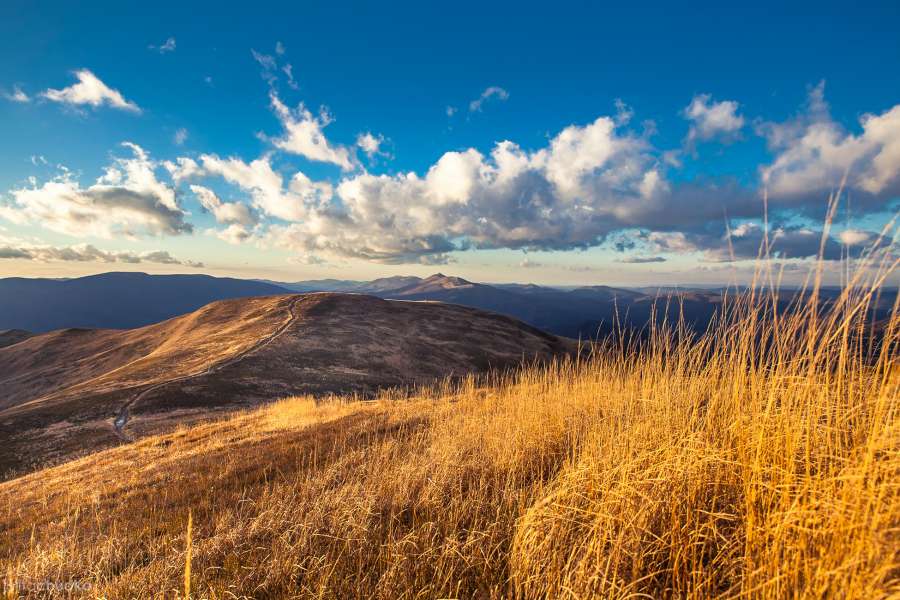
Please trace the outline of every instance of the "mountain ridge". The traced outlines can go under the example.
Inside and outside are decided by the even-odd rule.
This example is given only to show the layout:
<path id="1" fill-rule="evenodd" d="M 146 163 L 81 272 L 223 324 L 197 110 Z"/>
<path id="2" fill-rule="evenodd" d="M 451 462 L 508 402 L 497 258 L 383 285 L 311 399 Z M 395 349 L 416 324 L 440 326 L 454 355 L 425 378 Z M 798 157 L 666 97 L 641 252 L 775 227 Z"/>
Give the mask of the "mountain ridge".
<path id="1" fill-rule="evenodd" d="M 0 279 L 0 329 L 21 329 L 37 333 L 72 327 L 125 329 L 149 325 L 196 310 L 210 302 L 227 299 L 289 293 L 285 288 L 255 281 L 196 274 L 158 275 L 130 272 L 110 272 L 78 278 L 61 280 L 49 279 L 9 278 Z"/>

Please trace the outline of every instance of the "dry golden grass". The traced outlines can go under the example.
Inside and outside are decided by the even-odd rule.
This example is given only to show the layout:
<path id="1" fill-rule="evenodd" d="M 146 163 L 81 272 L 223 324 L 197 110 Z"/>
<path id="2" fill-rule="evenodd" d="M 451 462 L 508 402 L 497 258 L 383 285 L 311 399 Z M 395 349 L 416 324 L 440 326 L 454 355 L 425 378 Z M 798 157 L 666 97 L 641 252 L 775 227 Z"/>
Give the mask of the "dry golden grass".
<path id="1" fill-rule="evenodd" d="M 698 338 L 677 327 L 658 327 L 645 343 L 598 346 L 590 359 L 535 368 L 491 381 L 444 385 L 406 400 L 387 395 L 374 403 L 289 399 L 263 409 L 128 445 L 0 485 L 0 559 L 10 581 L 89 581 L 92 596 L 111 598 L 182 597 L 188 587 L 193 598 L 831 598 L 886 598 L 900 595 L 900 378 L 897 365 L 900 319 L 896 309 L 873 337 L 866 309 L 895 263 L 868 270 L 871 281 L 854 280 L 841 300 L 827 308 L 808 298 L 786 314 L 777 314 L 765 291 L 732 299 L 727 317 Z"/>

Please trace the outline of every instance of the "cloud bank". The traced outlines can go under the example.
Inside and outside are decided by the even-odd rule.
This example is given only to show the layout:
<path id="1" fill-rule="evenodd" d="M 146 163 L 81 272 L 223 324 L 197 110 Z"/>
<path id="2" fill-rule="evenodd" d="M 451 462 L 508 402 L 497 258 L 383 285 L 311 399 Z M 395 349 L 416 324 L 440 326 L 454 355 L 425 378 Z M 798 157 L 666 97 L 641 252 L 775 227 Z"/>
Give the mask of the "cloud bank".
<path id="1" fill-rule="evenodd" d="M 90 262 L 135 264 L 148 263 L 171 265 L 181 265 L 196 268 L 201 268 L 205 265 L 200 262 L 179 260 L 173 257 L 166 251 L 154 251 L 139 253 L 124 251 L 107 251 L 101 250 L 90 244 L 84 244 L 62 247 L 20 244 L 13 245 L 0 243 L 0 259 L 8 259 L 31 260 L 43 262 Z"/>
<path id="2" fill-rule="evenodd" d="M 669 177 L 674 166 L 666 151 L 654 147 L 646 133 L 632 132 L 621 108 L 615 116 L 602 116 L 587 124 L 568 126 L 551 138 L 545 147 L 530 151 L 509 140 L 497 142 L 487 155 L 474 148 L 444 153 L 425 173 L 374 174 L 359 170 L 343 147 L 329 142 L 322 131 L 328 119 L 318 119 L 303 108 L 292 113 L 273 95 L 273 104 L 288 133 L 272 142 L 278 148 L 341 167 L 346 172 L 339 182 L 313 181 L 301 171 L 287 179 L 274 169 L 268 156 L 247 163 L 238 158 L 203 155 L 176 175 L 186 178 L 218 175 L 249 193 L 253 207 L 270 223 L 255 233 L 234 228 L 222 237 L 288 249 L 304 256 L 322 255 L 379 262 L 438 264 L 449 260 L 453 252 L 474 249 L 570 250 L 590 248 L 610 241 L 612 235 L 629 235 L 653 252 L 692 253 L 710 261 L 755 259 L 763 239 L 760 227 L 749 221 L 763 215 L 761 185 L 769 185 L 770 247 L 776 257 L 801 258 L 817 255 L 821 232 L 793 222 L 794 215 L 807 214 L 821 219 L 825 211 L 825 186 L 847 167 L 855 170 L 849 184 L 871 198 L 866 210 L 882 210 L 895 188 L 900 167 L 900 107 L 861 119 L 862 134 L 845 133 L 822 108 L 817 87 L 802 114 L 786 123 L 760 125 L 773 151 L 773 161 L 760 169 L 760 187 L 751 187 L 726 179 L 697 182 L 680 181 Z M 695 97 L 685 112 L 691 123 L 692 140 L 724 140 L 739 133 L 746 123 L 735 101 L 714 102 L 709 94 Z M 840 257 L 847 242 L 831 237 L 826 244 L 826 257 Z M 360 136 L 356 142 L 363 151 L 378 151 L 377 138 Z M 745 224 L 728 229 L 725 217 Z M 659 261 L 663 257 L 635 258 L 635 262 Z"/>
<path id="3" fill-rule="evenodd" d="M 859 132 L 848 131 L 830 117 L 822 85 L 812 89 L 806 106 L 796 116 L 781 123 L 757 121 L 754 131 L 765 138 L 772 158 L 759 168 L 756 182 L 724 178 L 689 180 L 681 175 L 680 148 L 656 148 L 651 125 L 637 131 L 629 125 L 635 112 L 619 100 L 614 114 L 563 128 L 537 148 L 525 148 L 511 140 L 500 140 L 486 151 L 465 147 L 445 152 L 423 171 L 371 173 L 356 155 L 383 156 L 384 137 L 365 130 L 346 146 L 325 136 L 332 117 L 324 110 L 315 116 L 302 104 L 290 109 L 272 87 L 269 92 L 270 107 L 282 127 L 281 135 L 263 138 L 271 147 L 254 160 L 211 153 L 193 154 L 158 163 L 136 144 L 125 143 L 133 157 L 116 159 L 94 183 L 84 187 L 68 171 L 43 183 L 10 191 L 12 201 L 0 205 L 0 216 L 15 223 L 29 223 L 72 236 L 125 237 L 176 235 L 194 230 L 179 200 L 192 199 L 216 221 L 209 233 L 226 242 L 287 249 L 309 264 L 327 259 L 356 259 L 391 264 L 442 264 L 453 260 L 453 253 L 474 249 L 509 249 L 529 251 L 567 251 L 604 245 L 637 255 L 618 259 L 630 264 L 664 262 L 667 254 L 691 254 L 708 263 L 754 259 L 765 237 L 759 218 L 763 212 L 763 189 L 768 191 L 769 248 L 777 258 L 802 259 L 818 254 L 822 235 L 810 222 L 824 216 L 826 196 L 846 179 L 858 215 L 882 213 L 900 193 L 900 106 L 861 117 Z M 748 124 L 738 102 L 700 94 L 681 113 L 689 123 L 685 144 L 735 142 Z M 856 255 L 875 235 L 859 227 L 839 232 L 824 241 L 825 258 Z M 93 105 L 127 103 L 115 90 L 96 92 L 85 75 L 77 85 L 52 92 L 68 101 Z M 284 159 L 293 156 L 341 169 L 339 175 L 323 180 L 287 166 Z M 468 108 L 477 112 L 485 101 L 509 97 L 504 89 L 490 86 Z M 275 56 L 253 53 L 267 77 L 282 71 Z M 219 179 L 232 188 L 224 202 L 206 180 Z"/>

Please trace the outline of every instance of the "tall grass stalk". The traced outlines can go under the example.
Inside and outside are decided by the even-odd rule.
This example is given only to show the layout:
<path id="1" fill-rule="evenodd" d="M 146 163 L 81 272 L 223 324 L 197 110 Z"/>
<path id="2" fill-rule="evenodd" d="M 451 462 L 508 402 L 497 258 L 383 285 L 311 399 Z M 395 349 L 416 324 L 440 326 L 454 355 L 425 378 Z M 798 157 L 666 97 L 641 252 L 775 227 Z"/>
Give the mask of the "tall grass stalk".
<path id="1" fill-rule="evenodd" d="M 185 555 L 184 578 L 184 599 L 189 600 L 191 596 L 191 573 L 192 551 L 193 542 L 192 538 L 193 520 L 193 511 L 189 509 L 188 516 L 185 540 Z"/>

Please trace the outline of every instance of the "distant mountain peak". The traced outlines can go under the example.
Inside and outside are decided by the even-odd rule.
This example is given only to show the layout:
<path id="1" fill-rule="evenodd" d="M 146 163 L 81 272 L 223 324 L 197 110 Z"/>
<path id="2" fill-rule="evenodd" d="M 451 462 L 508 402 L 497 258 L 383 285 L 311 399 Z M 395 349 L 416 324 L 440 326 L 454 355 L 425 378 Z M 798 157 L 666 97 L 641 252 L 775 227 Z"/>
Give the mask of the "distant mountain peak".
<path id="1" fill-rule="evenodd" d="M 427 281 L 442 281 L 453 282 L 459 284 L 464 284 L 473 285 L 473 282 L 467 280 L 463 278 L 456 276 L 448 276 L 441 273 L 437 273 L 424 280 Z"/>
<path id="2" fill-rule="evenodd" d="M 462 278 L 454 276 L 447 276 L 441 273 L 437 273 L 421 281 L 420 288 L 424 290 L 437 288 L 444 289 L 450 289 L 464 287 L 474 287 L 476 284 Z"/>

